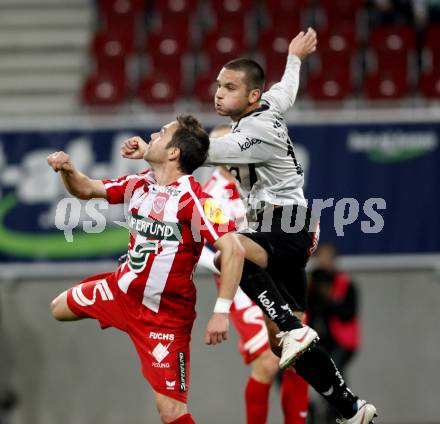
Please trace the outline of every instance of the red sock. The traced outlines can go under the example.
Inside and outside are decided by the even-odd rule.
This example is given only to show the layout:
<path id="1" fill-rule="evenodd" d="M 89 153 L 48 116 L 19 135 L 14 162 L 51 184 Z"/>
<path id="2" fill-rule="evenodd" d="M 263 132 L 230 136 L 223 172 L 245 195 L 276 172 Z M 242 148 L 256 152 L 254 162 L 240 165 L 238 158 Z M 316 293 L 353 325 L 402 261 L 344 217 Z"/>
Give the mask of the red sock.
<path id="1" fill-rule="evenodd" d="M 190 413 L 184 414 L 186 415 L 181 416 L 175 420 L 168 424 L 196 424 L 194 420 L 192 418 Z"/>
<path id="2" fill-rule="evenodd" d="M 284 424 L 305 424 L 307 415 L 308 405 L 308 384 L 303 378 L 293 371 L 287 370 L 284 373 L 281 388 L 282 406 L 285 419 Z"/>
<path id="3" fill-rule="evenodd" d="M 259 382 L 250 376 L 246 386 L 245 395 L 247 424 L 266 424 L 268 414 L 269 398 L 269 392 L 271 385 Z"/>

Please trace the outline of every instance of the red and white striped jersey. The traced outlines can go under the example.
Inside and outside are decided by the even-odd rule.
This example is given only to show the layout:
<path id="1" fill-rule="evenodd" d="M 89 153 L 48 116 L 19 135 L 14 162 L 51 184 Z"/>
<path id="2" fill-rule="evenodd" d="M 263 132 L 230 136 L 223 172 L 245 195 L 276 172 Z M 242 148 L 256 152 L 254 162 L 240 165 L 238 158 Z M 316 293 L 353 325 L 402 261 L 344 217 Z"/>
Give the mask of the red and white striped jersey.
<path id="1" fill-rule="evenodd" d="M 118 268 L 118 286 L 128 296 L 133 307 L 142 314 L 154 319 L 155 324 L 179 327 L 191 323 L 195 317 L 195 301 L 196 295 L 193 280 L 193 273 L 205 241 L 213 243 L 222 235 L 235 230 L 235 225 L 209 195 L 204 193 L 200 185 L 192 176 L 186 175 L 181 177 L 175 182 L 166 186 L 161 186 L 156 183 L 152 169 L 140 174 L 132 175 L 113 180 L 104 180 L 108 200 L 110 204 L 128 203 L 128 222 L 130 237 L 126 262 Z"/>

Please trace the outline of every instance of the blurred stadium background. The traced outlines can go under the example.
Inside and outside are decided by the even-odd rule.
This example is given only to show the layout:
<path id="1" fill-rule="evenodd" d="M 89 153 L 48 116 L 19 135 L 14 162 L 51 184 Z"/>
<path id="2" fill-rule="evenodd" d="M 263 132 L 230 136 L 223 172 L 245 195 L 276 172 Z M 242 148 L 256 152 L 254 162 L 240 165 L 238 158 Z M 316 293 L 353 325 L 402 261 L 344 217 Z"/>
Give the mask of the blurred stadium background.
<path id="1" fill-rule="evenodd" d="M 151 132 L 183 110 L 195 112 L 208 128 L 222 122 L 214 113 L 212 98 L 217 74 L 224 62 L 241 55 L 256 58 L 266 69 L 268 87 L 282 76 L 288 42 L 298 31 L 310 25 L 318 29 L 319 50 L 302 65 L 300 93 L 294 110 L 288 115 L 289 130 L 306 171 L 306 194 L 309 199 L 331 199 L 346 211 L 343 228 L 334 223 L 334 208 L 322 212 L 322 240 L 333 241 L 341 252 L 341 265 L 350 271 L 361 289 L 362 347 L 348 374 L 352 387 L 379 407 L 378 423 L 409 424 L 439 423 L 440 335 L 438 328 L 440 288 L 440 1 L 432 0 L 155 0 L 0 0 L 0 270 L 1 322 L 0 345 L 0 398 L 7 405 L 8 393 L 14 393 L 19 401 L 10 413 L 1 412 L 1 424 L 158 423 L 152 397 L 138 370 L 137 358 L 126 337 L 110 329 L 103 333 L 90 321 L 65 326 L 51 320 L 48 305 L 53 296 L 85 276 L 111 268 L 126 245 L 125 229 L 113 224 L 105 233 L 84 234 L 84 225 L 96 231 L 97 209 L 74 204 L 58 206 L 65 193 L 58 178 L 46 165 L 47 154 L 62 149 L 72 154 L 79 168 L 93 177 L 118 176 L 138 170 L 140 165 L 119 158 L 119 141 L 134 133 L 148 138 Z M 199 274 L 198 320 L 193 335 L 191 408 L 198 423 L 244 423 L 243 389 L 248 372 L 235 349 L 236 339 L 213 349 L 203 346 L 203 330 L 215 299 L 215 288 L 207 274 Z M 384 219 L 383 230 L 365 233 L 372 221 L 362 206 L 369 199 L 384 198 L 387 207 L 377 211 Z M 270 424 L 282 423 L 277 392 L 272 392 Z M 123 219 L 122 210 L 104 211 L 110 224 Z M 74 243 L 67 243 L 60 229 L 73 230 Z M 69 212 L 65 221 L 55 219 L 57 209 Z M 359 212 L 348 199 L 359 200 Z M 201 179 L 206 178 L 207 170 L 197 173 Z"/>

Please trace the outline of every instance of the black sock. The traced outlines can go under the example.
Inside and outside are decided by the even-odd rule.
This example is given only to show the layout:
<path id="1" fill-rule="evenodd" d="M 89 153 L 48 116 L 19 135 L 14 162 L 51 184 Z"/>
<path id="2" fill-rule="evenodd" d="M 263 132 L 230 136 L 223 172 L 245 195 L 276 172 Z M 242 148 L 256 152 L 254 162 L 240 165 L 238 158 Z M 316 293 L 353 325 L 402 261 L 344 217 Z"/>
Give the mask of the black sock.
<path id="1" fill-rule="evenodd" d="M 294 367 L 298 374 L 301 376 L 337 410 L 344 418 L 348 419 L 355 415 L 357 411 L 357 403 L 358 397 L 355 396 L 346 385 L 339 371 L 331 358 L 318 344 L 308 351 L 302 354 L 295 363 Z"/>
<path id="2" fill-rule="evenodd" d="M 281 331 L 288 331 L 303 327 L 301 321 L 293 315 L 291 310 L 287 303 L 278 289 L 275 283 L 268 273 L 255 264 L 246 259 L 245 262 L 240 286 L 245 293 L 277 324 Z"/>

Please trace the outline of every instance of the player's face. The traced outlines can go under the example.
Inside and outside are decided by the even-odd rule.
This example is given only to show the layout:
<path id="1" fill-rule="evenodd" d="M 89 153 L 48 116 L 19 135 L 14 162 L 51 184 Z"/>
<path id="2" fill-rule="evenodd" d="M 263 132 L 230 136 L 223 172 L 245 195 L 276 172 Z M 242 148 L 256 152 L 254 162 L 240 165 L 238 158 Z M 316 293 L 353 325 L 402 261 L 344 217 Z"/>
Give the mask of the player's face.
<path id="1" fill-rule="evenodd" d="M 236 71 L 223 68 L 220 72 L 217 81 L 217 89 L 215 95 L 215 108 L 218 114 L 222 116 L 229 116 L 233 118 L 242 114 L 249 105 L 249 91 L 246 84 L 245 73 L 242 71 Z"/>
<path id="2" fill-rule="evenodd" d="M 145 160 L 152 164 L 157 163 L 163 163 L 167 160 L 168 154 L 168 150 L 166 147 L 171 140 L 176 130 L 178 129 L 179 125 L 177 121 L 174 121 L 164 126 L 163 126 L 159 132 L 153 133 L 151 134 L 151 138 L 144 155 L 144 160 Z"/>

